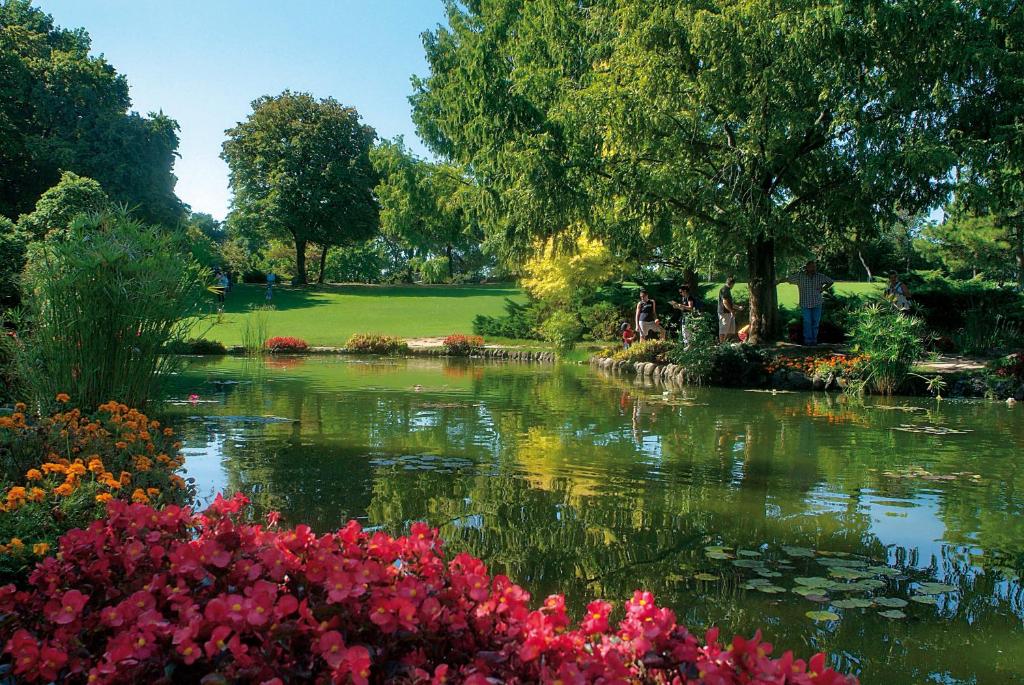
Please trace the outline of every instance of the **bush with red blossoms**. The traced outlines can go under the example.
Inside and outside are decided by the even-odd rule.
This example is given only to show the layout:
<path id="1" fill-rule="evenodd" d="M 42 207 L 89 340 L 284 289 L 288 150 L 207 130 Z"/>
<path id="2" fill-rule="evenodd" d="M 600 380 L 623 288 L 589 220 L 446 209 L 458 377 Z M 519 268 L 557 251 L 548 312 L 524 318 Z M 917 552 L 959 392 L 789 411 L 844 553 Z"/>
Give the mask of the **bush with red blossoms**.
<path id="1" fill-rule="evenodd" d="M 244 522 L 245 498 L 219 499 L 200 516 L 173 505 L 159 511 L 146 505 L 111 501 L 107 516 L 84 530 L 69 531 L 60 541 L 60 554 L 41 561 L 31 575 L 29 590 L 0 587 L 0 633 L 6 662 L 20 682 L 114 683 L 227 682 L 272 684 L 316 682 L 483 683 L 561 682 L 846 685 L 856 682 L 825 668 L 823 654 L 804 662 L 788 652 L 775 660 L 760 636 L 721 645 L 714 629 L 701 640 L 676 623 L 672 610 L 657 607 L 651 594 L 638 591 L 625 605 L 625 618 L 613 625 L 609 602 L 593 601 L 579 624 L 569 621 L 562 596 L 552 596 L 531 611 L 529 594 L 503 576 L 491 576 L 481 561 L 463 553 L 446 562 L 436 531 L 417 523 L 405 538 L 365 532 L 354 521 L 334 532 L 317 537 L 307 526 L 277 531 L 274 517 L 266 527 Z"/>
<path id="2" fill-rule="evenodd" d="M 265 343 L 265 348 L 272 353 L 295 353 L 307 351 L 309 346 L 307 342 L 301 338 L 285 336 L 270 337 Z"/>

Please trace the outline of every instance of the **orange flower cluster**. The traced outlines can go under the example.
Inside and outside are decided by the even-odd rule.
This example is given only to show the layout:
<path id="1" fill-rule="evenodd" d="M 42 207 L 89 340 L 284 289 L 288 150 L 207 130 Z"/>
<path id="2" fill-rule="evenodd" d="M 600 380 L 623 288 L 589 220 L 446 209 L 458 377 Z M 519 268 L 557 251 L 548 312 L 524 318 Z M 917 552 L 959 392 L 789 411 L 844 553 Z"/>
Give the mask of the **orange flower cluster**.
<path id="1" fill-rule="evenodd" d="M 42 463 L 24 472 L 24 484 L 15 484 L 0 494 L 0 517 L 11 516 L 25 507 L 40 507 L 47 512 L 58 510 L 66 500 L 84 489 L 83 496 L 101 505 L 115 498 L 141 503 L 177 503 L 185 498 L 186 482 L 176 471 L 182 466 L 181 443 L 174 440 L 174 431 L 133 408 L 111 401 L 100 406 L 94 416 L 85 415 L 78 409 L 59 412 L 36 422 L 28 421 L 25 404 L 19 403 L 11 415 L 0 417 L 0 447 L 14 454 L 24 454 L 21 463 L 30 462 L 32 454 L 44 455 Z M 0 554 L 24 552 L 26 545 L 16 537 L 6 545 L 0 543 Z M 44 542 L 32 546 L 33 552 L 45 554 L 50 545 Z M 64 404 L 70 399 L 62 393 L 55 399 Z M 8 481 L 19 479 L 20 474 L 6 474 Z"/>
<path id="2" fill-rule="evenodd" d="M 799 372 L 811 377 L 825 375 L 832 373 L 842 376 L 853 376 L 857 374 L 866 357 L 862 356 L 849 356 L 841 354 L 835 354 L 827 356 L 788 357 L 776 357 L 767 364 L 766 371 L 769 375 L 781 369 Z"/>

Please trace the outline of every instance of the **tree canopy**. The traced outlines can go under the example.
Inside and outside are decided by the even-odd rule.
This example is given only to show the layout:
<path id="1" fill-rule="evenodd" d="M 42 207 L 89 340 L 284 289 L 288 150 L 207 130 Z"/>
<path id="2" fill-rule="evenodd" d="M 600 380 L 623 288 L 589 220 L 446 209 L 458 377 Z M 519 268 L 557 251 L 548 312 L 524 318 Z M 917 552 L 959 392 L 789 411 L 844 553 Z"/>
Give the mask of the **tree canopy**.
<path id="1" fill-rule="evenodd" d="M 98 182 L 93 179 L 80 176 L 71 172 L 64 172 L 56 185 L 43 192 L 31 213 L 22 215 L 18 221 L 18 227 L 30 235 L 33 240 L 40 240 L 55 231 L 66 231 L 78 215 L 100 213 L 111 208 L 110 200 Z"/>
<path id="2" fill-rule="evenodd" d="M 376 232 L 379 226 L 378 206 L 373 191 L 379 179 L 368 155 L 376 136 L 372 128 L 361 123 L 358 112 L 330 98 L 318 100 L 308 93 L 286 91 L 277 96 L 264 96 L 252 102 L 252 112 L 247 119 L 227 131 L 228 139 L 223 145 L 222 156 L 230 167 L 230 184 L 234 194 L 232 211 L 273 235 L 288 237 L 293 241 L 296 253 L 296 283 L 306 283 L 305 251 L 308 242 L 323 246 L 321 267 L 330 246 L 352 244 L 365 240 Z"/>
<path id="3" fill-rule="evenodd" d="M 424 139 L 438 153 L 466 167 L 490 193 L 492 215 L 488 228 L 521 243 L 552 234 L 574 236 L 583 228 L 618 250 L 667 245 L 694 265 L 735 251 L 743 254 L 751 289 L 751 340 L 769 339 L 776 327 L 776 255 L 809 254 L 855 230 L 867 236 L 903 213 L 914 213 L 943 202 L 948 192 L 948 173 L 956 161 L 947 123 L 961 104 L 957 97 L 972 78 L 973 62 L 965 58 L 975 36 L 976 12 L 967 3 L 802 0 L 784 3 L 773 0 L 591 0 L 496 0 L 448 4 L 448 25 L 424 36 L 430 75 L 415 82 L 414 117 Z"/>
<path id="4" fill-rule="evenodd" d="M 42 192 L 56 184 L 62 172 L 69 171 L 96 179 L 113 201 L 128 206 L 141 220 L 169 225 L 183 217 L 183 206 L 174 193 L 175 179 L 172 170 L 178 144 L 177 122 L 160 112 L 145 117 L 131 111 L 127 80 L 101 56 L 90 56 L 91 40 L 85 29 L 69 30 L 57 26 L 49 15 L 31 6 L 29 0 L 0 0 L 0 140 L 0 213 L 12 219 L 31 210 Z"/>

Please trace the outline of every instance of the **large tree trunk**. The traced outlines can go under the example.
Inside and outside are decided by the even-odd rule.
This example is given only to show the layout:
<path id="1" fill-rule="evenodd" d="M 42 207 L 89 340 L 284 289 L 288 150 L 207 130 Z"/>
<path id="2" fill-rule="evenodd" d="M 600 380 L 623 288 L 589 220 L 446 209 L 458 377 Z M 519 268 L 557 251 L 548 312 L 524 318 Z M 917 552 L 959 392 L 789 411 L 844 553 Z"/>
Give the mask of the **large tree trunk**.
<path id="1" fill-rule="evenodd" d="M 747 242 L 750 301 L 750 334 L 747 342 L 754 344 L 765 344 L 775 339 L 778 326 L 778 307 L 776 281 L 774 239 L 759 238 Z"/>
<path id="2" fill-rule="evenodd" d="M 306 272 L 306 252 L 307 240 L 295 237 L 296 257 L 296 272 L 293 278 L 293 285 L 306 285 L 308 282 Z"/>
<path id="3" fill-rule="evenodd" d="M 453 249 L 451 244 L 447 244 L 445 249 L 448 263 L 448 274 L 449 280 L 452 280 L 454 276 L 453 255 Z"/>
<path id="4" fill-rule="evenodd" d="M 319 269 L 317 283 L 322 285 L 324 283 L 325 267 L 327 257 L 330 246 L 325 244 L 321 246 L 321 251 Z"/>

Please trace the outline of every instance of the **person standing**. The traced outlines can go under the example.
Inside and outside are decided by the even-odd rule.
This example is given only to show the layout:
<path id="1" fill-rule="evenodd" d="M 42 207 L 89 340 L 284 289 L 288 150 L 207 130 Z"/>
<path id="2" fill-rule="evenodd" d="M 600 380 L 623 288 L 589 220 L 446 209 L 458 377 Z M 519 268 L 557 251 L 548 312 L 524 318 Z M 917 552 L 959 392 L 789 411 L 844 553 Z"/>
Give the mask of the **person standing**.
<path id="1" fill-rule="evenodd" d="M 222 271 L 217 271 L 217 291 L 220 309 L 223 310 L 226 296 L 230 284 L 229 279 L 226 273 Z"/>
<path id="2" fill-rule="evenodd" d="M 622 327 L 622 337 L 624 349 L 628 350 L 635 340 L 635 334 L 633 329 L 628 322 L 623 322 Z"/>
<path id="3" fill-rule="evenodd" d="M 805 263 L 804 270 L 788 276 L 784 281 L 797 286 L 799 294 L 799 305 L 802 311 L 804 344 L 808 346 L 817 345 L 818 334 L 823 305 L 823 291 L 834 283 L 833 279 L 817 272 L 816 263 L 813 259 Z"/>
<path id="4" fill-rule="evenodd" d="M 637 305 L 635 315 L 635 328 L 639 335 L 641 341 L 647 340 L 649 336 L 658 327 L 655 301 L 651 298 L 645 289 L 641 289 L 640 294 L 640 300 Z"/>
<path id="5" fill-rule="evenodd" d="M 692 317 L 699 311 L 699 307 L 696 298 L 691 295 L 688 286 L 684 285 L 679 288 L 678 292 L 680 297 L 679 301 L 670 301 L 670 304 L 681 312 L 680 319 L 680 336 L 685 346 L 689 346 L 691 338 L 691 330 L 690 326 Z"/>
<path id="6" fill-rule="evenodd" d="M 736 334 L 736 324 L 735 313 L 743 308 L 734 303 L 731 290 L 735 283 L 735 276 L 730 275 L 727 279 L 725 284 L 720 290 L 718 296 L 719 337 L 720 343 L 724 343 Z"/>
<path id="7" fill-rule="evenodd" d="M 266 277 L 266 300 L 268 303 L 272 301 L 273 293 L 273 287 L 276 281 L 276 276 L 271 270 Z"/>
<path id="8" fill-rule="evenodd" d="M 908 288 L 901 281 L 896 271 L 890 271 L 888 275 L 888 283 L 884 293 L 884 297 L 891 302 L 898 311 L 905 314 L 910 312 L 911 308 L 910 293 Z"/>

